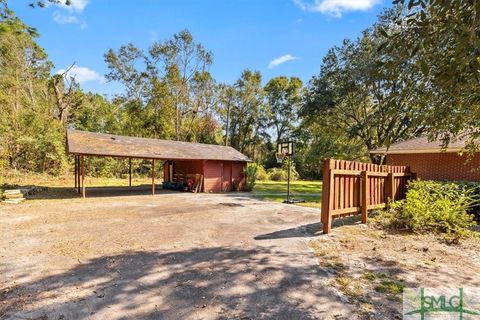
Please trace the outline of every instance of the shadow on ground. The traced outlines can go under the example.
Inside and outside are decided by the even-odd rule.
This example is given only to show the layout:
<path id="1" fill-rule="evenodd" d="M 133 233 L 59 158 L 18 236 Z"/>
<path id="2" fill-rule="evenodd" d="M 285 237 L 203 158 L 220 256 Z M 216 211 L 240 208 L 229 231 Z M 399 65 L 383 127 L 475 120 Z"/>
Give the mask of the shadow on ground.
<path id="1" fill-rule="evenodd" d="M 103 319 L 113 318 L 174 319 L 192 317 L 222 319 L 230 318 L 243 319 L 259 318 L 278 319 L 310 319 L 319 318 L 319 311 L 315 309 L 319 296 L 317 289 L 312 289 L 312 281 L 321 277 L 318 267 L 295 264 L 293 256 L 290 264 L 273 259 L 286 254 L 270 248 L 245 250 L 236 248 L 216 247 L 166 253 L 139 251 L 93 259 L 65 272 L 0 290 L 0 319 L 14 318 L 75 319 L 92 317 Z"/>
<path id="2" fill-rule="evenodd" d="M 292 228 L 277 231 L 270 233 L 259 235 L 254 238 L 256 240 L 266 240 L 287 238 L 304 237 L 314 237 L 319 235 L 323 233 L 322 228 L 322 222 L 307 224 Z"/>
<path id="3" fill-rule="evenodd" d="M 315 237 L 319 236 L 323 234 L 323 224 L 320 222 L 314 223 L 302 225 L 295 227 L 282 230 L 275 231 L 270 233 L 259 235 L 253 238 L 256 240 L 267 240 L 288 238 L 305 237 Z M 354 225 L 360 223 L 360 216 L 351 216 L 346 218 L 338 219 L 334 220 L 332 224 L 332 228 L 338 228 L 347 225 Z"/>
<path id="4" fill-rule="evenodd" d="M 124 186 L 86 187 L 86 197 L 91 198 L 114 197 L 148 195 L 152 195 L 152 189 L 151 185 L 141 185 L 137 186 Z M 80 195 L 75 188 L 69 187 L 48 187 L 46 190 L 27 196 L 27 199 L 72 199 L 79 198 Z M 176 193 L 181 191 L 165 190 L 162 189 L 161 185 L 156 185 L 155 195 Z M 27 186 L 16 186 L 15 188 L 21 189 Z"/>

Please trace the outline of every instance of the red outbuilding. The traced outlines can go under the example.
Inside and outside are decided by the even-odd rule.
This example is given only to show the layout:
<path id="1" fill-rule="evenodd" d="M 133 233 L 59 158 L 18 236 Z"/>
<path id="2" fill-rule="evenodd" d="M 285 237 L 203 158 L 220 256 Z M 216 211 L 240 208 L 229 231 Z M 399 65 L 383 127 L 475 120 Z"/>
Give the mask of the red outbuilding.
<path id="1" fill-rule="evenodd" d="M 204 192 L 226 192 L 234 190 L 243 190 L 245 186 L 245 180 L 244 171 L 250 159 L 230 146 L 226 146 L 134 137 L 116 135 L 75 130 L 67 130 L 67 151 L 75 156 L 75 185 L 83 196 L 85 195 L 84 177 L 85 173 L 84 157 L 95 156 L 123 158 L 134 159 L 146 159 L 152 161 L 152 192 L 155 193 L 155 167 L 159 160 L 163 170 L 163 182 L 174 186 L 181 182 L 188 184 L 194 183 L 197 191 Z M 130 166 L 130 186 L 131 184 L 131 164 Z"/>

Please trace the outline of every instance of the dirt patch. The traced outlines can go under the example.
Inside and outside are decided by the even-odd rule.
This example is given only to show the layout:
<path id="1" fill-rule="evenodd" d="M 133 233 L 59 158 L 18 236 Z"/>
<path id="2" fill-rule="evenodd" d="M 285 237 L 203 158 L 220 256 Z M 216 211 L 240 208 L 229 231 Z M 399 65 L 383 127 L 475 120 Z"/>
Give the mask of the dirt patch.
<path id="1" fill-rule="evenodd" d="M 356 306 L 356 313 L 359 317 L 367 319 L 402 319 L 402 292 L 404 287 L 478 287 L 480 283 L 478 276 L 480 272 L 480 258 L 478 254 L 480 244 L 479 240 L 470 240 L 460 245 L 449 245 L 442 243 L 432 235 L 392 234 L 364 225 L 355 225 L 334 229 L 331 235 L 323 236 L 308 242 L 317 258 L 321 269 L 328 273 L 330 278 L 329 283 L 341 293 L 348 302 Z"/>
<path id="2" fill-rule="evenodd" d="M 208 194 L 168 193 L 151 196 L 145 188 L 137 187 L 138 195 L 131 195 L 128 188 L 87 189 L 88 199 L 73 198 L 71 188 L 66 188 L 61 197 L 52 192 L 20 205 L 0 206 L 0 319 L 116 319 L 135 318 L 160 319 L 390 319 L 401 316 L 401 292 L 404 287 L 429 287 L 449 285 L 468 287 L 479 286 L 480 260 L 478 256 L 479 244 L 475 241 L 466 242 L 460 246 L 449 246 L 430 236 L 394 235 L 367 226 L 355 225 L 355 219 L 337 220 L 331 235 L 322 235 L 319 210 L 256 200 L 245 194 Z"/>
<path id="3" fill-rule="evenodd" d="M 308 240 L 320 233 L 319 210 L 256 200 L 241 194 L 203 194 L 171 193 L 137 196 L 121 196 L 111 189 L 101 194 L 116 194 L 102 197 L 92 188 L 86 191 L 93 197 L 85 199 L 28 200 L 24 205 L 0 206 L 0 319 L 123 319 L 127 318 L 176 319 L 352 319 L 352 308 L 328 285 L 329 277 L 319 269 L 315 258 L 308 246 Z"/>

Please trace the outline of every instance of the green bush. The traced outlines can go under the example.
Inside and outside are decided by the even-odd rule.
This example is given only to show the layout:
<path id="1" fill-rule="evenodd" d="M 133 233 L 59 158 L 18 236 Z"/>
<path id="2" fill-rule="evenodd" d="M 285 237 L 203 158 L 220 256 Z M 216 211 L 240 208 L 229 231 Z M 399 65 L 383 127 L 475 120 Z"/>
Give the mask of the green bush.
<path id="1" fill-rule="evenodd" d="M 276 181 L 287 181 L 288 179 L 288 160 L 285 160 L 281 168 L 271 168 L 267 170 L 267 172 L 269 180 Z M 291 167 L 291 171 L 290 176 L 291 174 L 291 180 L 297 180 L 299 177 L 299 175 L 292 161 Z"/>
<path id="2" fill-rule="evenodd" d="M 276 181 L 286 181 L 287 179 L 287 171 L 284 170 L 280 168 L 272 168 L 267 171 L 269 180 Z"/>
<path id="3" fill-rule="evenodd" d="M 254 163 L 250 165 L 255 166 L 257 167 L 256 177 L 256 180 L 260 181 L 264 181 L 269 179 L 268 175 L 265 169 L 262 165 L 255 163 Z"/>
<path id="4" fill-rule="evenodd" d="M 256 178 L 258 169 L 258 165 L 254 163 L 249 163 L 246 168 L 244 173 L 246 178 L 245 192 L 246 191 L 252 191 L 255 186 L 256 182 Z"/>
<path id="5" fill-rule="evenodd" d="M 472 235 L 471 229 L 476 225 L 473 214 L 468 214 L 472 207 L 478 205 L 479 200 L 477 187 L 473 187 L 468 185 L 450 182 L 418 181 L 411 181 L 408 186 L 408 190 L 405 199 L 392 204 L 390 209 L 377 217 L 376 221 L 385 226 L 400 228 L 404 228 L 416 233 L 432 232 L 443 235 L 448 242 L 457 242 L 466 237 Z"/>

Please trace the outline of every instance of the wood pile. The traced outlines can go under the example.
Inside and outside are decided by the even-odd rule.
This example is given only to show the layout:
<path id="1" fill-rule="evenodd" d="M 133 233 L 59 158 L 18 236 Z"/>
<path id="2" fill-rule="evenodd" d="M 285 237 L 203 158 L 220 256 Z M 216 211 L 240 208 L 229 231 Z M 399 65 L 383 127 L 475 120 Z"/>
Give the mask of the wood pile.
<path id="1" fill-rule="evenodd" d="M 4 200 L 2 202 L 4 203 L 17 204 L 21 203 L 26 200 L 26 199 L 20 189 L 15 189 L 11 190 L 6 190 L 3 192 L 3 196 Z"/>
<path id="2" fill-rule="evenodd" d="M 34 186 L 28 186 L 18 189 L 14 189 L 4 190 L 3 195 L 0 194 L 0 199 L 2 203 L 16 204 L 20 204 L 26 200 L 25 196 L 28 195 L 32 195 L 38 192 L 39 192 L 43 191 L 47 189 L 46 187 Z"/>
<path id="3" fill-rule="evenodd" d="M 195 174 L 195 184 L 194 184 L 192 192 L 197 193 L 201 192 L 202 188 L 203 179 L 203 175 L 199 174 Z"/>

